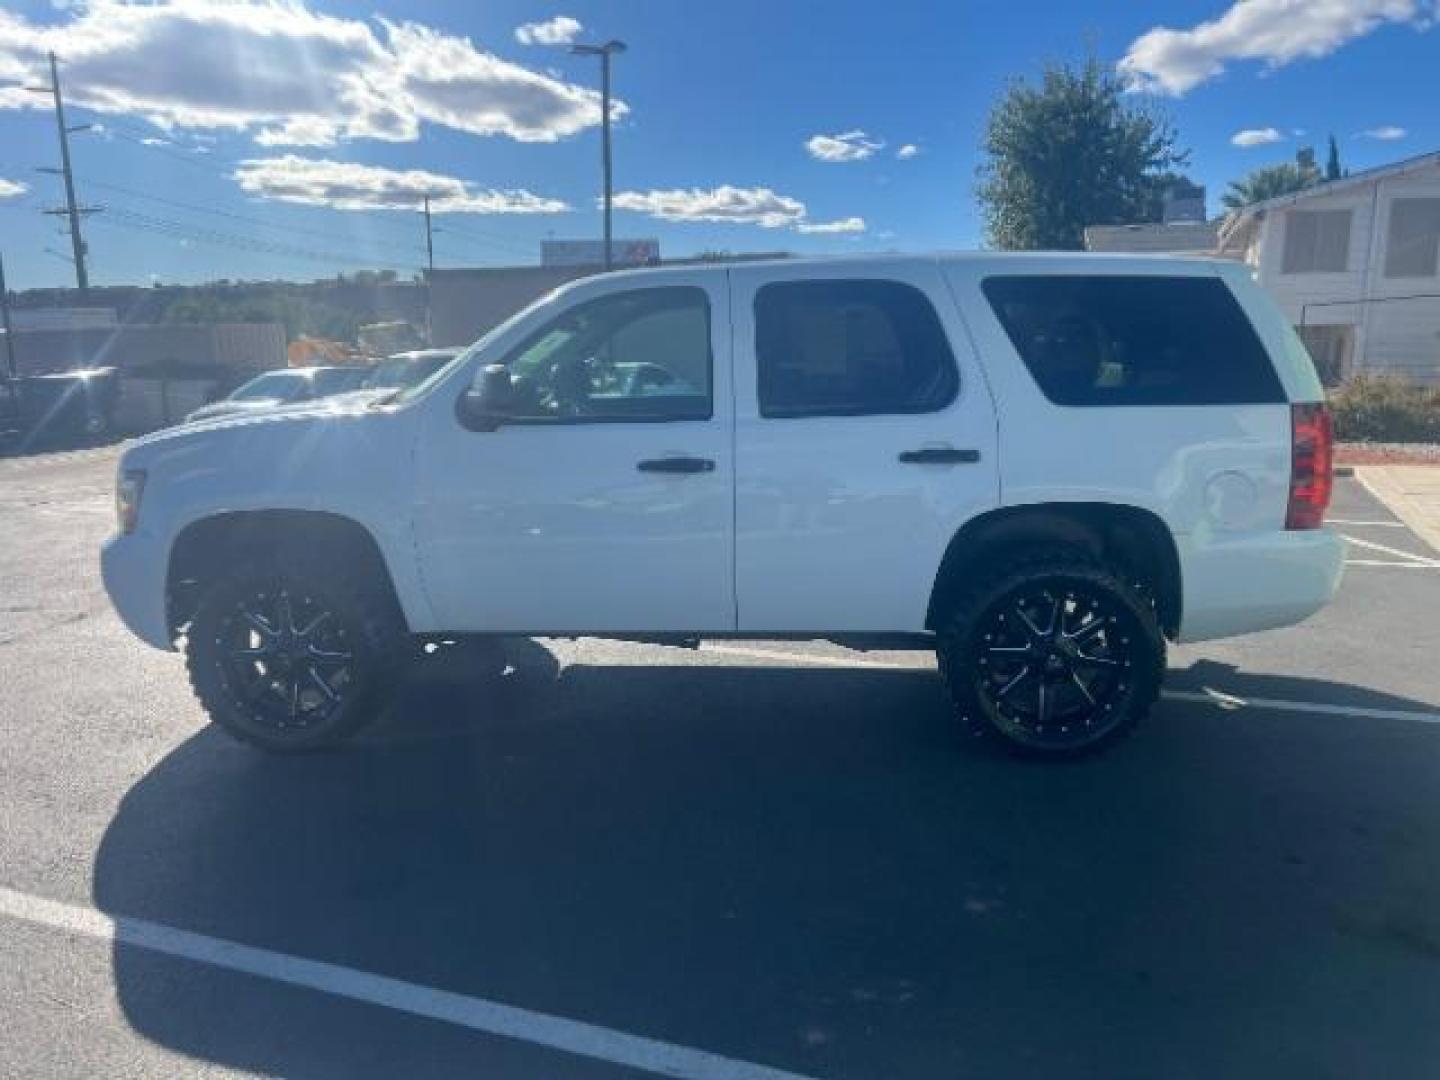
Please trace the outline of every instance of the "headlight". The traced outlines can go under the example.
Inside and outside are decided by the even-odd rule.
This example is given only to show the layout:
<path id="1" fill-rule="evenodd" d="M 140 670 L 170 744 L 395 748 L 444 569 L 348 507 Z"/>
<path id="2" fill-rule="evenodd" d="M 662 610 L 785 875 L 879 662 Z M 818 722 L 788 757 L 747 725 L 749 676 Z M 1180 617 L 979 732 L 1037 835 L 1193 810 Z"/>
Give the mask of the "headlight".
<path id="1" fill-rule="evenodd" d="M 121 534 L 131 534 L 136 527 L 147 474 L 142 470 L 125 470 L 118 476 L 116 491 L 116 506 L 118 529 Z"/>

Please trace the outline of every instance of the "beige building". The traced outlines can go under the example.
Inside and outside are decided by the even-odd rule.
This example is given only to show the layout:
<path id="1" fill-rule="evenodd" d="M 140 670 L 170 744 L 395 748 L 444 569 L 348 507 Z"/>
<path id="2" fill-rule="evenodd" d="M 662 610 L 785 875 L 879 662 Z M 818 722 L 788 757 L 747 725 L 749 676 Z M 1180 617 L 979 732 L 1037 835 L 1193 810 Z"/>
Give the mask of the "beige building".
<path id="1" fill-rule="evenodd" d="M 1440 155 L 1438 151 L 1249 206 L 1227 219 L 1218 236 L 1218 252 L 1247 261 L 1299 330 L 1328 383 L 1363 373 L 1397 375 L 1419 382 L 1440 383 Z"/>

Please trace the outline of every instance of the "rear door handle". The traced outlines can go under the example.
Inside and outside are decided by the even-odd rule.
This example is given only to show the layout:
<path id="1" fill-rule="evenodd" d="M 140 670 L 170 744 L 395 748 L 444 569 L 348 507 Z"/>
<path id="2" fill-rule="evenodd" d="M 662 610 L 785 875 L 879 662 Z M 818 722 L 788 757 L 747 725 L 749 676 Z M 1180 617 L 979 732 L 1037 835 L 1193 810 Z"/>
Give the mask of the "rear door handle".
<path id="1" fill-rule="evenodd" d="M 715 471 L 715 461 L 708 459 L 680 456 L 643 460 L 637 463 L 638 471 L 673 474 L 695 474 Z"/>
<path id="2" fill-rule="evenodd" d="M 900 463 L 915 464 L 966 464 L 975 463 L 980 460 L 980 450 L 969 448 L 964 449 L 947 446 L 930 446 L 902 452 L 898 455 Z"/>

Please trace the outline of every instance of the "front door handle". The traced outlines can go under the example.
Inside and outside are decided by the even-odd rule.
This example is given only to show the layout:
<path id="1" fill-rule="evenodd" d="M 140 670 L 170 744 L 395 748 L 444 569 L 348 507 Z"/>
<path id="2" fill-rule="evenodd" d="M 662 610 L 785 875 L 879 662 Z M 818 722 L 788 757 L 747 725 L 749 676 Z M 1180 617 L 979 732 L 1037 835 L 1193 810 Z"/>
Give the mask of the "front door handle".
<path id="1" fill-rule="evenodd" d="M 685 456 L 674 456 L 661 458 L 644 460 L 637 463 L 638 471 L 673 474 L 695 474 L 715 471 L 715 464 L 714 460 Z"/>
<path id="2" fill-rule="evenodd" d="M 979 450 L 971 448 L 962 449 L 949 446 L 928 446 L 920 449 L 901 452 L 898 457 L 900 462 L 910 464 L 969 464 L 978 462 L 980 458 Z"/>

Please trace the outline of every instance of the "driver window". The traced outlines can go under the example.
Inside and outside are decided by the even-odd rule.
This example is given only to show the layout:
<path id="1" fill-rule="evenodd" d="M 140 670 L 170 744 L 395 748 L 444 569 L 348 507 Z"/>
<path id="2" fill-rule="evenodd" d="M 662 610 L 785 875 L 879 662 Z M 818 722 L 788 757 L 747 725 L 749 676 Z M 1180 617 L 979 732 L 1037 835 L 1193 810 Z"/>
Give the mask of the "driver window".
<path id="1" fill-rule="evenodd" d="M 510 415 L 517 421 L 655 421 L 708 419 L 711 415 L 711 364 L 709 303 L 704 289 L 693 287 L 662 287 L 614 293 L 577 305 L 544 326 L 510 354 L 506 361 L 515 391 Z"/>

